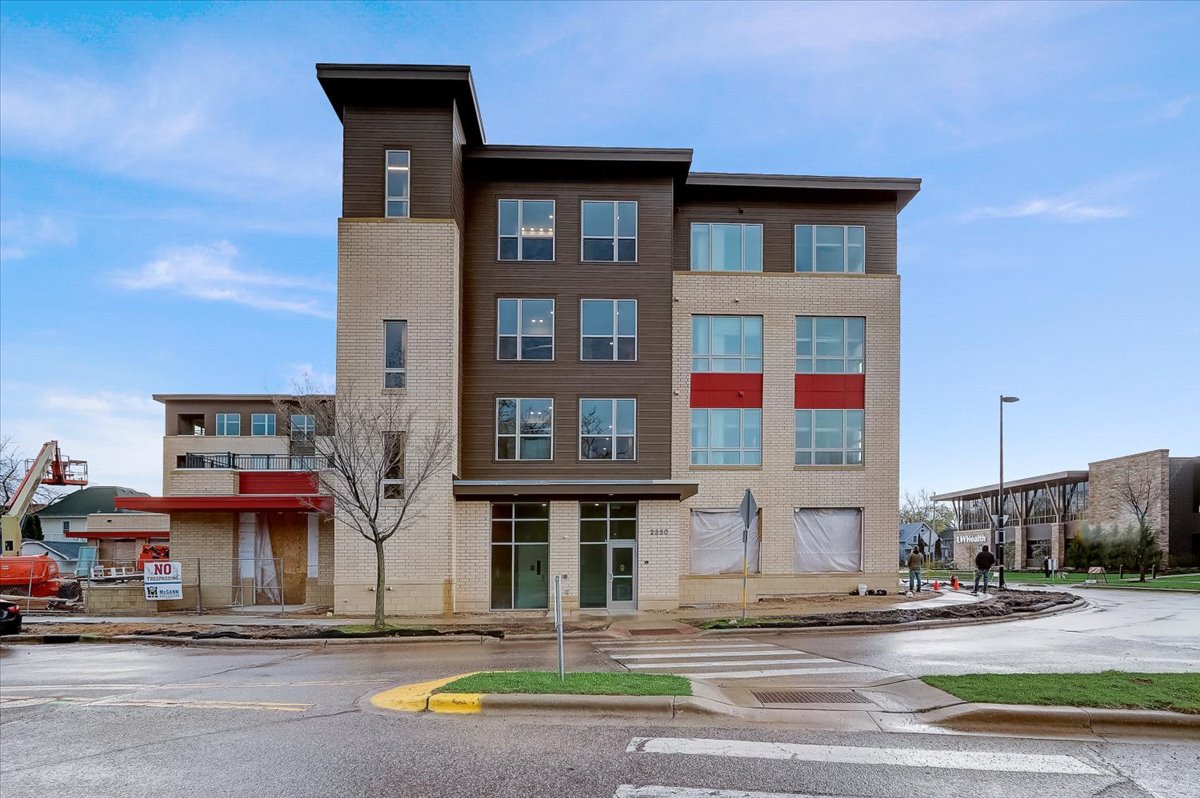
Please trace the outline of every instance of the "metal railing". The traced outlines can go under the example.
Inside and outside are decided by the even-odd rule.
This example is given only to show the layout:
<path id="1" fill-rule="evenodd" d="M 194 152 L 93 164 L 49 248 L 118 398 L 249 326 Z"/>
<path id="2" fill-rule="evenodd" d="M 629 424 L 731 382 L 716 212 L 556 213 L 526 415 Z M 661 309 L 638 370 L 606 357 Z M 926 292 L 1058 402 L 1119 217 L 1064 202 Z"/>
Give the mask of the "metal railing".
<path id="1" fill-rule="evenodd" d="M 324 455 L 310 454 L 239 454 L 231 452 L 216 452 L 212 453 L 187 453 L 177 456 L 177 468 L 186 469 L 210 469 L 264 471 L 314 471 L 327 467 L 328 460 Z"/>

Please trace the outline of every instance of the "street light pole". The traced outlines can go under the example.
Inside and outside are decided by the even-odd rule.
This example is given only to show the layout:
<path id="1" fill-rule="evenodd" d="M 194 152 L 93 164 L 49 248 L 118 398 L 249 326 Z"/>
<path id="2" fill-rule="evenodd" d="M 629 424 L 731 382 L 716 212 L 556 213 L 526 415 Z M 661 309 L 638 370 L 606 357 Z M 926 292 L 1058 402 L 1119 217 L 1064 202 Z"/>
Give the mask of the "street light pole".
<path id="1" fill-rule="evenodd" d="M 1013 396 L 1006 396 L 1002 394 L 1000 398 L 999 413 L 999 474 L 998 497 L 996 520 L 996 558 L 998 562 L 998 589 L 1006 589 L 1004 574 L 1005 562 L 1004 556 L 1005 538 L 1004 491 L 1004 404 L 1017 402 L 1020 398 Z"/>

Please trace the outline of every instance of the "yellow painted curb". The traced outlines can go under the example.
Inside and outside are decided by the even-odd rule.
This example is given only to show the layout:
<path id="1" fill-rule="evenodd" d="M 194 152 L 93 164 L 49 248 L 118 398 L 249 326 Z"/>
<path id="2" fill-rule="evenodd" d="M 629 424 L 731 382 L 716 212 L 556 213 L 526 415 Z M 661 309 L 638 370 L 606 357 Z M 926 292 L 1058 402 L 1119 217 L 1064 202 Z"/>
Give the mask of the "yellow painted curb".
<path id="1" fill-rule="evenodd" d="M 477 693 L 435 693 L 428 698 L 428 709 L 433 712 L 455 714 L 469 714 L 481 712 L 483 694 Z"/>
<path id="2" fill-rule="evenodd" d="M 455 680 L 475 674 L 472 672 L 414 684 L 402 685 L 379 693 L 371 697 L 371 703 L 376 707 L 389 710 L 405 712 L 421 712 L 426 710 L 432 693 L 436 689 Z"/>

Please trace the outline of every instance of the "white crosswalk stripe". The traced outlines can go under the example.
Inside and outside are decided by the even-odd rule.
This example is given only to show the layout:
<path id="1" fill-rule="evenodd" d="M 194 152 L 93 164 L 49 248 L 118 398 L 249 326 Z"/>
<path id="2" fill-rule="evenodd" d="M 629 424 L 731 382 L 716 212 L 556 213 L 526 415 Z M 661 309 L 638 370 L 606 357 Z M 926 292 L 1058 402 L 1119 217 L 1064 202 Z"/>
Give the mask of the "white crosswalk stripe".
<path id="1" fill-rule="evenodd" d="M 669 643 L 658 642 L 648 643 L 606 644 L 596 648 L 628 669 L 635 671 L 670 673 L 693 678 L 725 681 L 739 679 L 766 679 L 788 677 L 820 677 L 861 673 L 876 678 L 891 676 L 888 672 L 864 666 L 856 665 L 768 643 L 756 642 L 742 638 L 715 641 L 707 638 Z"/>
<path id="2" fill-rule="evenodd" d="M 786 793 L 678 787 L 655 785 L 636 786 L 632 785 L 620 785 L 612 798 L 816 798 L 815 796 L 792 793 Z M 823 796 L 820 798 L 838 798 L 838 796 Z"/>

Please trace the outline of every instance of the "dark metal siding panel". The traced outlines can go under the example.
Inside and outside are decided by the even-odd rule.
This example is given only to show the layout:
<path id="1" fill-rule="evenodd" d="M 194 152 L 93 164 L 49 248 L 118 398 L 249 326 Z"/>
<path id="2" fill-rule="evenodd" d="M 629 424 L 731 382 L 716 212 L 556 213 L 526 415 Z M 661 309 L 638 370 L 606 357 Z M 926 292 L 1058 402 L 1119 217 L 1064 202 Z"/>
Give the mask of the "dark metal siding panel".
<path id="1" fill-rule="evenodd" d="M 465 144 L 465 136 L 460 115 L 456 104 L 453 109 L 452 128 L 452 149 L 450 199 L 451 216 L 458 224 L 460 231 L 465 230 L 465 191 L 463 169 L 463 148 Z"/>
<path id="2" fill-rule="evenodd" d="M 216 414 L 221 413 L 237 413 L 241 416 L 240 425 L 241 437 L 249 437 L 251 433 L 251 415 L 255 413 L 273 413 L 277 415 L 276 424 L 276 435 L 287 434 L 287 419 L 282 417 L 273 402 L 268 400 L 221 399 L 181 401 L 170 401 L 165 403 L 165 434 L 169 436 L 179 435 L 179 415 L 203 415 L 206 436 L 216 437 Z M 231 449 L 236 450 L 238 445 L 231 443 Z M 239 436 L 229 436 L 231 441 Z"/>
<path id="3" fill-rule="evenodd" d="M 448 105 L 444 107 L 412 108 L 371 108 L 345 107 L 343 122 L 343 218 L 380 217 L 384 215 L 384 192 L 385 150 L 404 149 L 411 151 L 411 215 L 415 218 L 452 218 L 453 153 L 452 108 Z"/>
<path id="4" fill-rule="evenodd" d="M 529 181 L 468 179 L 467 218 L 471 220 L 465 246 L 463 367 L 462 474 L 463 479 L 520 478 L 601 479 L 634 478 L 669 478 L 671 437 L 671 284 L 673 183 L 668 177 L 618 180 L 566 179 Z M 497 397 L 551 397 L 555 399 L 554 460 L 550 462 L 494 462 L 494 404 Z M 547 363 L 496 361 L 496 300 L 501 297 L 553 297 L 555 301 L 555 361 Z M 496 261 L 498 201 L 503 198 L 552 199 L 556 202 L 556 260 L 551 263 L 503 263 Z M 637 398 L 637 461 L 581 462 L 578 458 L 578 400 L 583 397 Z M 636 264 L 580 263 L 580 204 L 583 199 L 634 200 L 639 202 L 638 259 Z M 638 300 L 638 362 L 580 362 L 580 299 L 581 298 L 633 298 Z"/>
<path id="5" fill-rule="evenodd" d="M 675 270 L 687 271 L 690 267 L 690 227 L 693 222 L 761 223 L 764 227 L 763 263 L 765 272 L 794 272 L 794 225 L 802 224 L 862 225 L 866 227 L 866 272 L 872 274 L 896 274 L 897 211 L 894 201 L 861 202 L 778 201 L 734 198 L 727 201 L 691 201 L 679 204 L 675 228 Z"/>

